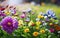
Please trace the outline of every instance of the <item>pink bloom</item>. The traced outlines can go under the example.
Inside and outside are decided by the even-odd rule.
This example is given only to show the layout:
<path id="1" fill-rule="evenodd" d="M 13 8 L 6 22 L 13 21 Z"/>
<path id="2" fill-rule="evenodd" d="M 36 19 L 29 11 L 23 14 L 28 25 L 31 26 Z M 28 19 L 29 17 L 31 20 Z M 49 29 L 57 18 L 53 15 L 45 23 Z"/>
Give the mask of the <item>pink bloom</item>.
<path id="1" fill-rule="evenodd" d="M 24 14 L 23 14 L 19 17 L 24 18 L 27 16 Z"/>

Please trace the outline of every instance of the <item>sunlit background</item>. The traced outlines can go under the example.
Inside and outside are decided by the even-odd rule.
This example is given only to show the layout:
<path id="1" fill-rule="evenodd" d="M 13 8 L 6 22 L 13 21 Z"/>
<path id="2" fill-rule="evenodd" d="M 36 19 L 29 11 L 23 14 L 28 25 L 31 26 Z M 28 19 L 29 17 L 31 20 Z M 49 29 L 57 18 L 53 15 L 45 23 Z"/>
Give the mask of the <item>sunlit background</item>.
<path id="1" fill-rule="evenodd" d="M 1 6 L 5 6 L 6 7 L 7 5 L 16 7 L 18 11 L 18 10 L 21 11 L 31 7 L 32 9 L 34 8 L 34 10 L 37 10 L 37 12 L 43 11 L 44 12 L 45 10 L 52 9 L 56 12 L 57 16 L 60 16 L 59 14 L 60 14 L 60 0 L 0 0 L 0 4 Z M 38 10 L 37 9 L 38 9 Z"/>

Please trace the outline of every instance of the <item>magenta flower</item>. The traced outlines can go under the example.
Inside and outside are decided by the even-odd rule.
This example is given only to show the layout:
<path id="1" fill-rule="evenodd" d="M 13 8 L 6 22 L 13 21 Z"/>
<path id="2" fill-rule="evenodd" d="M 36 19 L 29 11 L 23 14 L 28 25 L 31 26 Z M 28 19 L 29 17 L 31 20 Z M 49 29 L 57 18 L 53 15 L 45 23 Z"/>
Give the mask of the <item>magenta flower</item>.
<path id="1" fill-rule="evenodd" d="M 50 28 L 50 32 L 53 33 L 54 31 L 54 29 L 52 28 Z"/>
<path id="2" fill-rule="evenodd" d="M 0 12 L 0 16 L 4 16 L 3 17 L 7 15 L 5 14 L 1 11 Z"/>
<path id="3" fill-rule="evenodd" d="M 5 17 L 1 22 L 1 23 L 3 30 L 10 34 L 16 29 L 18 28 L 18 21 L 17 20 L 12 18 L 8 16 L 9 17 Z"/>

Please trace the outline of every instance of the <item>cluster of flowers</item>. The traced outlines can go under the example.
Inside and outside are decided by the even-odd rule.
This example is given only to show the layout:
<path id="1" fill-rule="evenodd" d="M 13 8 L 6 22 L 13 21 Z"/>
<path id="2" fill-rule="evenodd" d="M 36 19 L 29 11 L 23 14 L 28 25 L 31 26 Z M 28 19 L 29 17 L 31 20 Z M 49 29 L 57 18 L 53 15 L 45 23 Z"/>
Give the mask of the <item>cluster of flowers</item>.
<path id="1" fill-rule="evenodd" d="M 7 8 L 5 10 L 0 10 L 0 30 L 5 31 L 4 33 L 6 33 L 5 35 L 3 34 L 5 36 L 6 34 L 11 34 L 12 36 L 9 36 L 13 38 L 13 37 L 16 37 L 17 38 L 17 37 L 21 37 L 21 38 L 51 38 L 52 37 L 52 38 L 59 38 L 60 36 L 59 35 L 60 35 L 60 26 L 59 26 L 59 20 L 57 18 L 55 14 L 52 10 L 48 10 L 46 13 L 42 13 L 42 12 L 37 15 L 36 13 L 32 12 L 32 9 L 29 8 L 29 9 L 23 11 L 22 14 L 20 12 L 16 11 L 16 9 L 12 7 L 10 7 L 9 9 Z M 0 33 L 1 34 L 2 32 Z M 8 10 L 7 10 L 8 9 Z M 6 32 L 7 32 L 7 33 Z"/>

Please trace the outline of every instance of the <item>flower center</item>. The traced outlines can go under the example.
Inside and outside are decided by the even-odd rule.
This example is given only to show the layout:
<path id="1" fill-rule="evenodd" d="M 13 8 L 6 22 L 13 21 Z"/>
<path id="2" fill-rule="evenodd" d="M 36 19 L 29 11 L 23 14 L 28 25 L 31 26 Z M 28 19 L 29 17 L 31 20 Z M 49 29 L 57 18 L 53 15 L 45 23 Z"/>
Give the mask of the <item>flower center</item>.
<path id="1" fill-rule="evenodd" d="M 9 27 L 11 24 L 11 22 L 8 22 Z"/>

